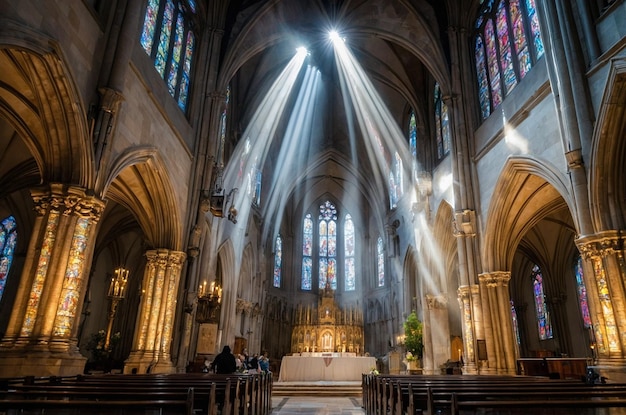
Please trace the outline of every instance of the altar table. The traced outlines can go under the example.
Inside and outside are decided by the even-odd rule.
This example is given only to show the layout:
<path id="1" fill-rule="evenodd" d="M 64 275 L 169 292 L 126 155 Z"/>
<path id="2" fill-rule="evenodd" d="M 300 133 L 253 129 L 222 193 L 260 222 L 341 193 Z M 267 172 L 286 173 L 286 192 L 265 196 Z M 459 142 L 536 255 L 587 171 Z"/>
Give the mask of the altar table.
<path id="1" fill-rule="evenodd" d="M 282 359 L 279 376 L 279 382 L 286 381 L 362 381 L 362 373 L 368 373 L 377 366 L 375 357 L 333 357 L 311 356 L 286 356 Z"/>

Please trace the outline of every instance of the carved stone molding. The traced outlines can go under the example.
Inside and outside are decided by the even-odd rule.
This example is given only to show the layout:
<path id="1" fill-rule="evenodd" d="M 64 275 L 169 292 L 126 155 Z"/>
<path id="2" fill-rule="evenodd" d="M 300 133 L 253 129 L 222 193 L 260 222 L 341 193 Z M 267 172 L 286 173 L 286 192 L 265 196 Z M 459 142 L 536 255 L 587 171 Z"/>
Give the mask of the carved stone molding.
<path id="1" fill-rule="evenodd" d="M 584 259 L 588 260 L 595 257 L 604 257 L 623 252 L 624 248 L 624 238 L 620 231 L 613 230 L 597 233 L 597 234 L 580 238 L 575 241 L 581 254 Z"/>
<path id="2" fill-rule="evenodd" d="M 426 302 L 429 310 L 430 309 L 446 309 L 448 304 L 448 300 L 446 296 L 442 295 L 435 295 L 427 294 L 426 297 Z"/>
<path id="3" fill-rule="evenodd" d="M 458 237 L 468 236 L 472 237 L 476 235 L 476 215 L 475 210 L 465 209 L 460 212 L 455 212 L 455 218 L 453 222 L 454 229 L 453 230 L 453 234 Z"/>
<path id="4" fill-rule="evenodd" d="M 479 280 L 481 283 L 485 283 L 487 287 L 492 288 L 499 286 L 507 287 L 511 277 L 511 273 L 508 271 L 497 271 L 495 272 L 485 273 L 479 274 Z"/>

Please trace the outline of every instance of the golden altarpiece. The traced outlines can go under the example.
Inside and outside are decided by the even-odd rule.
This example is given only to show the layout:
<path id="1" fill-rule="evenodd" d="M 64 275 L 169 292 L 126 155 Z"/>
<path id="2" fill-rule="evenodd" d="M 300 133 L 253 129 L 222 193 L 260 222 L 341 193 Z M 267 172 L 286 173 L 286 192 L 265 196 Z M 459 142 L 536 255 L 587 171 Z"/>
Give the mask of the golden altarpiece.
<path id="1" fill-rule="evenodd" d="M 363 313 L 352 306 L 342 310 L 336 303 L 333 290 L 327 287 L 320 294 L 317 306 L 309 306 L 305 309 L 301 304 L 297 310 L 291 338 L 291 353 L 319 353 L 325 353 L 334 352 L 343 353 L 347 352 L 362 355 L 364 348 L 363 323 Z"/>

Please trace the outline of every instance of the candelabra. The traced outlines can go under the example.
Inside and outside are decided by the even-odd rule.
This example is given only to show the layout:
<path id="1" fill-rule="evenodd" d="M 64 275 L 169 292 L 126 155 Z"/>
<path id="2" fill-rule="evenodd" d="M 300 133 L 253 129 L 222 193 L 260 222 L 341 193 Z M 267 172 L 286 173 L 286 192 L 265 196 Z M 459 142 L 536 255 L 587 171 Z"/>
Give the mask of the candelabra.
<path id="1" fill-rule="evenodd" d="M 110 340 L 113 324 L 119 303 L 125 297 L 125 288 L 128 280 L 129 270 L 122 267 L 120 267 L 115 270 L 115 274 L 111 279 L 108 293 L 108 297 L 110 304 L 108 318 L 108 322 L 104 346 L 105 350 L 108 350 L 110 344 Z"/>
<path id="2" fill-rule="evenodd" d="M 198 304 L 196 312 L 196 321 L 200 323 L 219 323 L 220 313 L 221 309 L 222 289 L 219 285 L 212 281 L 210 288 L 207 291 L 206 282 L 199 286 L 198 295 Z"/>

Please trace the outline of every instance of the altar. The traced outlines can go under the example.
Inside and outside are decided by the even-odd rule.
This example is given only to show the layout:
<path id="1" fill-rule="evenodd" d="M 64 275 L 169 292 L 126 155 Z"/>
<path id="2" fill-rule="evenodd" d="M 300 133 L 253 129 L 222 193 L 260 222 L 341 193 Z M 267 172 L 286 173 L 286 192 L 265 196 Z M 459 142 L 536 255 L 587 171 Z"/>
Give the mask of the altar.
<path id="1" fill-rule="evenodd" d="M 302 355 L 290 356 L 283 357 L 281 364 L 278 382 L 309 381 L 362 381 L 362 373 L 368 373 L 377 366 L 375 357 L 367 357 L 355 356 L 354 353 L 302 353 Z"/>

